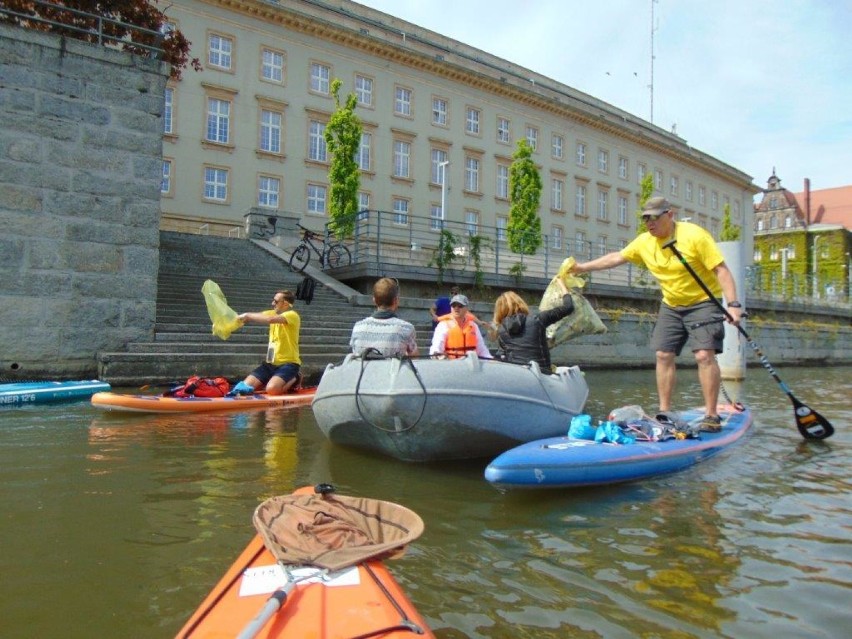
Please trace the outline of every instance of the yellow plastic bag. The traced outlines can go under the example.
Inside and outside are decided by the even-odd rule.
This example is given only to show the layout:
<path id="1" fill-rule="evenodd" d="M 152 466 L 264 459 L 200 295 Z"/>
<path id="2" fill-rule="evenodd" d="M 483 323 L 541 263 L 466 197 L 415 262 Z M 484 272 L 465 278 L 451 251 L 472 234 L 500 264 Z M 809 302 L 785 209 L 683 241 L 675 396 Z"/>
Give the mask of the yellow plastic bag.
<path id="1" fill-rule="evenodd" d="M 546 332 L 549 346 L 552 348 L 573 338 L 584 335 L 606 333 L 607 329 L 595 311 L 579 291 L 585 284 L 585 280 L 569 272 L 575 263 L 575 258 L 569 257 L 564 260 L 555 277 L 548 286 L 539 305 L 539 309 L 545 311 L 562 305 L 562 293 L 556 281 L 560 277 L 568 289 L 574 303 L 574 311 L 567 317 L 547 327 Z"/>
<path id="2" fill-rule="evenodd" d="M 212 333 L 221 339 L 226 340 L 230 337 L 231 333 L 240 328 L 242 324 L 238 318 L 237 313 L 228 306 L 226 299 L 218 284 L 211 280 L 206 280 L 202 287 L 202 292 L 204 296 L 208 313 L 212 323 Z"/>

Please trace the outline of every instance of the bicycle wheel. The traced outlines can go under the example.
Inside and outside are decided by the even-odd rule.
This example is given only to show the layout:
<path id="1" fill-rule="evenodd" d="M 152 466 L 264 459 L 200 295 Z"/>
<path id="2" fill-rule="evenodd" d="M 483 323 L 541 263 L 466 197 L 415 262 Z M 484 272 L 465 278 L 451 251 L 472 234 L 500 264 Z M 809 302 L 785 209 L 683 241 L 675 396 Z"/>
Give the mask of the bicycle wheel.
<path id="1" fill-rule="evenodd" d="M 347 266 L 351 265 L 352 260 L 350 250 L 342 244 L 334 244 L 330 246 L 326 255 L 326 263 L 329 268 L 334 268 Z"/>
<path id="2" fill-rule="evenodd" d="M 292 253 L 289 261 L 289 265 L 292 271 L 300 273 L 304 271 L 310 260 L 310 250 L 306 245 L 300 244 Z"/>

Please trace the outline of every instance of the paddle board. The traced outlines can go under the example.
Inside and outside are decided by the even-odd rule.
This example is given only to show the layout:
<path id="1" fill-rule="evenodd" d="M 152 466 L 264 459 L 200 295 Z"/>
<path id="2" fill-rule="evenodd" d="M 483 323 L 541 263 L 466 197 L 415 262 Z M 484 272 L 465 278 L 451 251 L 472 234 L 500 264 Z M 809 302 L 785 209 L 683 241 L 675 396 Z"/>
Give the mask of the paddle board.
<path id="1" fill-rule="evenodd" d="M 485 469 L 485 479 L 502 488 L 547 488 L 601 485 L 636 480 L 679 471 L 709 458 L 739 441 L 753 423 L 751 411 L 738 412 L 728 406 L 720 406 L 720 415 L 723 419 L 723 427 L 719 433 L 701 433 L 700 438 L 651 442 L 637 441 L 633 444 L 597 443 L 589 440 L 571 439 L 566 436 L 538 440 L 515 447 L 496 457 Z M 681 414 L 686 421 L 695 422 L 703 418 L 703 410 L 696 409 Z"/>
<path id="2" fill-rule="evenodd" d="M 110 390 L 110 384 L 97 380 L 83 380 L 79 381 L 16 382 L 0 384 L 0 406 L 17 406 L 25 404 L 64 401 L 87 399 L 95 393 Z"/>
<path id="3" fill-rule="evenodd" d="M 308 387 L 293 393 L 271 396 L 264 393 L 232 397 L 171 397 L 139 394 L 97 393 L 90 398 L 92 405 L 106 410 L 117 411 L 147 413 L 186 413 L 247 410 L 261 408 L 289 407 L 310 404 L 316 391 L 315 387 Z"/>

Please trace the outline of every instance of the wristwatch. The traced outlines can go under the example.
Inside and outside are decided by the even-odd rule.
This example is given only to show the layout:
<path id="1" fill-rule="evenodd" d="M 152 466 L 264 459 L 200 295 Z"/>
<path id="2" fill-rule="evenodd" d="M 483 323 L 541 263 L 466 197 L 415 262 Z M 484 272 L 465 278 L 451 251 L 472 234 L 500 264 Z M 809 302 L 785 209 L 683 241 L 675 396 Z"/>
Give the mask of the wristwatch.
<path id="1" fill-rule="evenodd" d="M 742 304 L 738 301 L 729 301 L 731 302 L 727 302 L 727 307 L 732 308 L 742 308 Z"/>

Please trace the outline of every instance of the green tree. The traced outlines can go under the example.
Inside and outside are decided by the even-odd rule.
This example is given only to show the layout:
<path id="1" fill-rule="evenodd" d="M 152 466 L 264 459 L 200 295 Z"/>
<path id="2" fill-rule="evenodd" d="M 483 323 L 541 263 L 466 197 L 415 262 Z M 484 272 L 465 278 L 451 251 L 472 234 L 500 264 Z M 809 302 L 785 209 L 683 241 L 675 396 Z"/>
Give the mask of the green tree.
<path id="1" fill-rule="evenodd" d="M 330 190 L 329 211 L 331 222 L 330 226 L 340 240 L 354 232 L 356 215 L 358 210 L 358 193 L 360 186 L 360 171 L 356 158 L 360 148 L 363 128 L 360 119 L 355 113 L 357 98 L 353 92 L 348 95 L 344 104 L 340 103 L 339 92 L 342 82 L 337 78 L 333 78 L 331 85 L 331 91 L 335 101 L 336 109 L 329 120 L 324 135 L 331 158 L 329 173 Z"/>
<path id="2" fill-rule="evenodd" d="M 48 4 L 36 4 L 28 0 L 3 0 L 3 4 L 9 9 L 23 15 L 40 17 L 53 23 L 40 22 L 16 16 L 4 16 L 0 20 L 23 26 L 30 29 L 54 33 L 70 38 L 98 44 L 100 34 L 108 44 L 120 45 L 122 49 L 143 57 L 152 57 L 158 54 L 147 47 L 160 47 L 163 51 L 163 59 L 172 66 L 171 73 L 173 78 L 180 79 L 182 70 L 189 64 L 197 71 L 201 70 L 200 61 L 196 58 L 190 59 L 189 52 L 191 44 L 179 30 L 162 28 L 169 22 L 167 16 L 153 5 L 157 3 L 144 0 L 67 0 L 55 1 Z M 74 9 L 91 15 L 73 13 L 67 9 Z M 144 31 L 127 26 L 141 27 Z M 100 20 L 107 17 L 110 21 Z"/>
<path id="3" fill-rule="evenodd" d="M 741 235 L 741 228 L 737 225 L 733 224 L 731 219 L 730 206 L 729 204 L 725 204 L 723 208 L 724 214 L 723 213 L 722 228 L 719 237 L 720 241 L 736 241 L 740 239 Z"/>
<path id="4" fill-rule="evenodd" d="M 509 248 L 514 252 L 524 255 L 533 255 L 542 244 L 541 223 L 538 213 L 542 188 L 541 178 L 532 158 L 532 148 L 526 139 L 520 139 L 517 144 L 509 174 L 509 184 L 510 208 L 507 232 Z"/>
<path id="5" fill-rule="evenodd" d="M 647 230 L 643 217 L 642 219 L 643 208 L 648 199 L 650 199 L 653 193 L 654 188 L 653 175 L 648 171 L 643 177 L 640 183 L 640 194 L 638 208 L 635 214 L 637 221 L 637 236 Z"/>

